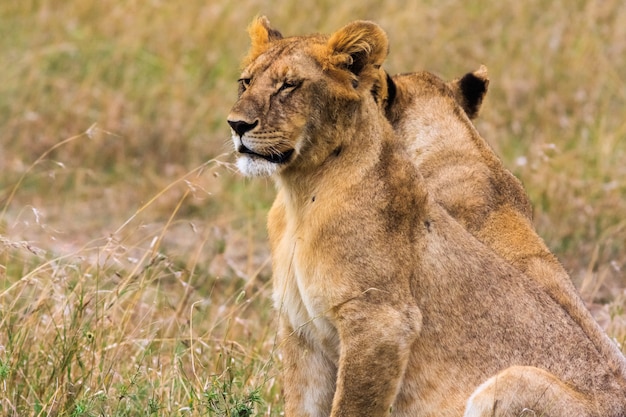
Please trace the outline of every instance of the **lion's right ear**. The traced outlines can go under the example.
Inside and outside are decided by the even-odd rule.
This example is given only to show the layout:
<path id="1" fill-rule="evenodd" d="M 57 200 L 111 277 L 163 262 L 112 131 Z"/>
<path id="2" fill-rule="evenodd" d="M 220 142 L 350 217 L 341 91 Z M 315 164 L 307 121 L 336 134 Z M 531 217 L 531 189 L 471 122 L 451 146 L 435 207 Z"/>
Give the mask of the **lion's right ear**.
<path id="1" fill-rule="evenodd" d="M 449 88 L 451 88 L 456 100 L 461 106 L 469 118 L 473 119 L 477 117 L 483 101 L 488 89 L 489 81 L 487 67 L 482 64 L 479 69 L 471 73 L 467 73 L 461 78 L 448 83 Z"/>
<path id="2" fill-rule="evenodd" d="M 369 65 L 376 69 L 380 68 L 388 53 L 388 39 L 386 34 L 381 27 L 372 22 L 366 21 L 355 21 L 345 26 L 336 32 L 330 37 L 327 45 L 329 50 L 328 64 L 332 66 L 341 67 L 347 69 L 357 76 Z"/>
<path id="3" fill-rule="evenodd" d="M 270 23 L 268 18 L 264 16 L 260 16 L 253 20 L 253 21 L 248 28 L 248 32 L 251 39 L 251 46 L 247 56 L 244 60 L 243 64 L 246 66 L 267 50 L 272 42 L 284 38 L 278 30 L 271 28 Z"/>

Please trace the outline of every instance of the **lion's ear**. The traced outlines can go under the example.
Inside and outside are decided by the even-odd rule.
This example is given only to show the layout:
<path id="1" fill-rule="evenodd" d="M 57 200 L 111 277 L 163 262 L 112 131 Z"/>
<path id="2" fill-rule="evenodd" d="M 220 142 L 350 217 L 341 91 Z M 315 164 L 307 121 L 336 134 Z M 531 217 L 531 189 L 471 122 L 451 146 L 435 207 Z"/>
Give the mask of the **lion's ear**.
<path id="1" fill-rule="evenodd" d="M 479 69 L 471 73 L 467 73 L 461 78 L 447 84 L 453 92 L 456 100 L 464 110 L 470 119 L 477 117 L 484 98 L 488 89 L 489 81 L 487 67 L 482 64 Z"/>
<path id="2" fill-rule="evenodd" d="M 253 20 L 253 21 L 248 28 L 248 32 L 251 39 L 251 48 L 244 62 L 244 66 L 247 65 L 267 50 L 272 42 L 284 38 L 278 30 L 271 28 L 270 23 L 268 18 L 264 16 L 260 16 Z"/>
<path id="3" fill-rule="evenodd" d="M 388 55 L 388 39 L 386 34 L 380 26 L 368 21 L 355 21 L 345 26 L 330 36 L 328 43 L 329 53 L 329 64 L 345 68 L 358 76 L 369 64 L 378 69 Z"/>

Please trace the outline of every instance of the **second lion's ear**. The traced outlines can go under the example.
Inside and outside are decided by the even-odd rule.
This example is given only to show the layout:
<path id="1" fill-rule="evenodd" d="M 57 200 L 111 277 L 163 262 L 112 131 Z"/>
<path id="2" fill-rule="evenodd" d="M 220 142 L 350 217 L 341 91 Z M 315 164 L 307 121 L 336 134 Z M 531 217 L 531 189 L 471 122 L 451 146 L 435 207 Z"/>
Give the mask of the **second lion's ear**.
<path id="1" fill-rule="evenodd" d="M 251 40 L 251 46 L 247 56 L 244 62 L 244 66 L 247 65 L 267 50 L 272 42 L 284 38 L 278 30 L 271 28 L 270 23 L 268 18 L 264 16 L 260 16 L 253 20 L 253 21 L 248 28 L 248 32 Z"/>
<path id="2" fill-rule="evenodd" d="M 471 73 L 467 73 L 461 78 L 447 84 L 453 92 L 456 100 L 463 109 L 469 118 L 473 119 L 477 117 L 483 101 L 488 89 L 489 81 L 487 67 L 482 64 L 479 69 Z"/>
<path id="3" fill-rule="evenodd" d="M 362 71 L 370 65 L 377 70 L 384 61 L 388 53 L 388 39 L 386 34 L 381 27 L 372 22 L 366 21 L 355 21 L 345 26 L 333 34 L 328 40 L 329 58 L 328 56 L 329 64 L 347 69 L 359 77 Z"/>

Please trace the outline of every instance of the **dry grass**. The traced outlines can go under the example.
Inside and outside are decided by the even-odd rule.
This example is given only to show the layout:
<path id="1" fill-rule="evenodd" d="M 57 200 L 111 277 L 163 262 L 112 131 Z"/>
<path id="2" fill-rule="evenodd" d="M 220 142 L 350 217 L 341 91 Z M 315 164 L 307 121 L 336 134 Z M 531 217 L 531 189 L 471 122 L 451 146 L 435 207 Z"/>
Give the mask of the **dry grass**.
<path id="1" fill-rule="evenodd" d="M 0 74 L 0 347 L 0 414 L 17 416 L 166 415 L 277 415 L 281 413 L 280 382 L 276 377 L 274 323 L 270 305 L 264 219 L 275 190 L 269 182 L 241 180 L 231 169 L 226 115 L 235 98 L 239 61 L 249 45 L 244 28 L 256 13 L 264 13 L 286 34 L 332 31 L 354 18 L 374 19 L 387 30 L 393 47 L 386 67 L 393 73 L 427 68 L 449 79 L 486 64 L 493 81 L 477 127 L 526 186 L 535 205 L 536 227 L 566 266 L 602 324 L 620 341 L 626 340 L 626 250 L 626 119 L 626 26 L 626 4 L 620 0 L 531 2 L 444 1 L 409 4 L 399 1 L 321 2 L 269 1 L 99 2 L 29 0 L 0 3 Z"/>

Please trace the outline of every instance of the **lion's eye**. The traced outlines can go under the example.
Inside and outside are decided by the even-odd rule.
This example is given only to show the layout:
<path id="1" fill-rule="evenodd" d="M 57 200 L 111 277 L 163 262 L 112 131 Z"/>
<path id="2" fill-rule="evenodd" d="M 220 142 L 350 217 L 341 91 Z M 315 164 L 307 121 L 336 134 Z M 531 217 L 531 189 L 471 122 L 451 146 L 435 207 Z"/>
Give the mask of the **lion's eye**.
<path id="1" fill-rule="evenodd" d="M 246 90 L 249 86 L 251 82 L 251 78 L 240 78 L 238 81 L 239 85 L 242 90 Z"/>
<path id="2" fill-rule="evenodd" d="M 284 81 L 281 85 L 278 90 L 278 92 L 281 92 L 290 91 L 298 87 L 301 83 L 290 81 Z"/>

